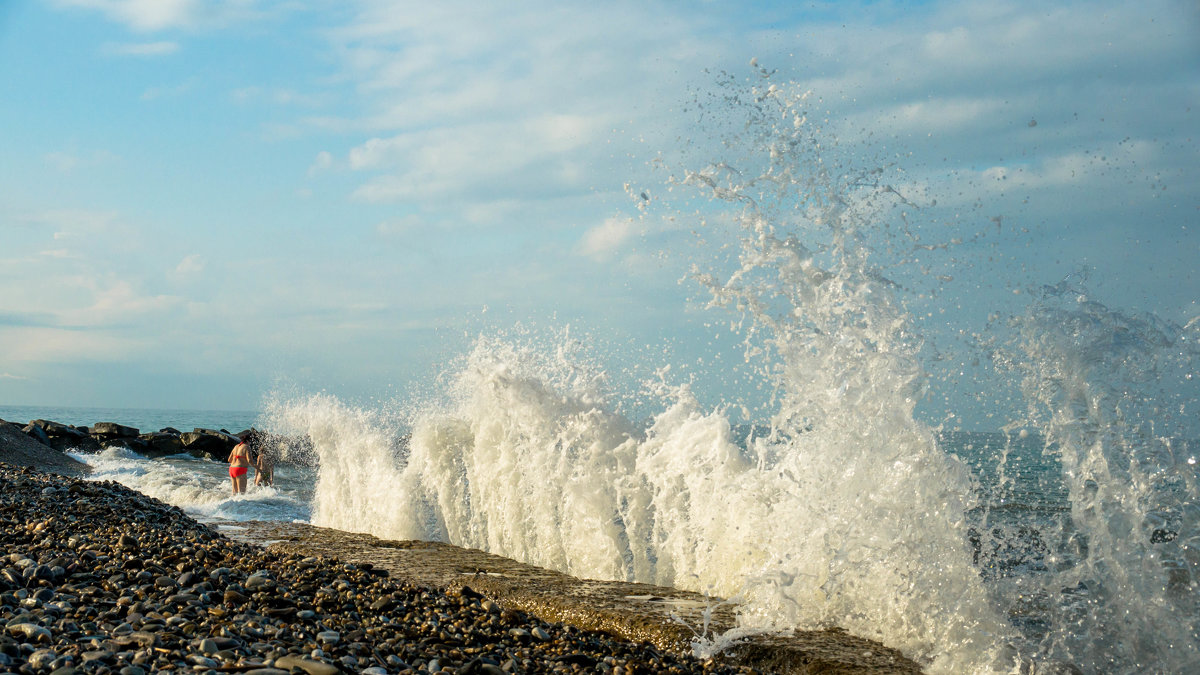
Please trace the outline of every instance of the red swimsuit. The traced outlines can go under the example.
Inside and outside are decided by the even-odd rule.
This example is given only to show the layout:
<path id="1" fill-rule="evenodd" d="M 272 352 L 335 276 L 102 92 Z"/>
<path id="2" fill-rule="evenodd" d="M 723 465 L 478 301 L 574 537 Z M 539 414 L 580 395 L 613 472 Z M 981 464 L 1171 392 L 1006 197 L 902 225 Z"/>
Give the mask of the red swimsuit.
<path id="1" fill-rule="evenodd" d="M 248 472 L 248 466 L 230 466 L 229 471 L 230 478 L 236 478 L 246 476 Z M 234 449 L 229 461 L 233 461 L 233 457 L 242 457 L 241 453 L 239 453 L 239 449 L 245 447 L 245 442 L 240 442 Z M 249 460 L 248 455 L 245 459 Z M 249 454 L 247 449 L 246 453 Z"/>

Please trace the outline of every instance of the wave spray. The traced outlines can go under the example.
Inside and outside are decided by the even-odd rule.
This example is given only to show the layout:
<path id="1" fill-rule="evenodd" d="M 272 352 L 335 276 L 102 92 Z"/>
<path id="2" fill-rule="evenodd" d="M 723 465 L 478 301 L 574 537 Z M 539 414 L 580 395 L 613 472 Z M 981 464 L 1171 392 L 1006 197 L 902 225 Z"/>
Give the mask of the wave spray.
<path id="1" fill-rule="evenodd" d="M 737 425 L 731 412 L 747 402 L 733 399 L 714 409 L 703 406 L 686 383 L 649 382 L 657 414 L 642 422 L 620 415 L 602 370 L 589 364 L 585 347 L 566 335 L 549 346 L 537 340 L 482 336 L 457 371 L 445 401 L 403 417 L 409 441 L 397 445 L 401 427 L 380 412 L 357 410 L 325 395 L 276 401 L 270 414 L 276 432 L 309 434 L 321 462 L 312 522 L 391 538 L 438 539 L 582 576 L 668 585 L 737 599 L 742 630 L 782 630 L 836 625 L 899 649 L 935 673 L 1029 672 L 1029 662 L 1063 661 L 1110 672 L 1130 672 L 1164 653 L 1153 632 L 1161 627 L 1184 661 L 1195 658 L 1196 487 L 1194 474 L 1182 474 L 1183 445 L 1159 440 L 1147 423 L 1134 430 L 1149 458 L 1120 459 L 1130 427 L 1092 405 L 1084 382 L 1047 373 L 1074 356 L 1041 347 L 1040 336 L 1071 329 L 1034 313 L 1007 352 L 1007 372 L 1021 372 L 1034 415 L 1069 476 L 1076 549 L 1087 539 L 1087 563 L 1054 561 L 1038 577 L 989 585 L 970 546 L 972 527 L 989 507 L 968 467 L 913 415 L 928 382 L 921 359 L 923 342 L 903 301 L 904 286 L 884 258 L 890 239 L 883 227 L 908 200 L 877 171 L 845 171 L 806 116 L 805 95 L 763 79 L 761 85 L 721 99 L 744 114 L 733 126 L 744 154 L 672 177 L 671 187 L 707 198 L 713 218 L 735 222 L 736 254 L 723 264 L 699 261 L 693 275 L 709 295 L 709 311 L 732 320 L 744 338 L 746 364 L 772 396 L 767 418 Z M 1011 613 L 1034 588 L 1049 608 L 1037 637 L 1023 635 Z M 1125 621 L 1139 622 L 1130 655 L 1097 645 L 1120 643 Z M 1167 549 L 1148 543 L 1156 530 L 1175 533 L 1168 557 L 1143 560 Z M 1083 606 L 1060 602 L 1066 581 L 1090 594 Z M 1065 364 L 1062 373 L 1103 374 Z M 1163 625 L 1179 612 L 1188 619 L 1178 626 Z M 1175 501 L 1154 502 L 1165 490 Z M 1137 608 L 1140 601 L 1171 609 Z M 1064 418 L 1061 408 L 1083 411 Z"/>

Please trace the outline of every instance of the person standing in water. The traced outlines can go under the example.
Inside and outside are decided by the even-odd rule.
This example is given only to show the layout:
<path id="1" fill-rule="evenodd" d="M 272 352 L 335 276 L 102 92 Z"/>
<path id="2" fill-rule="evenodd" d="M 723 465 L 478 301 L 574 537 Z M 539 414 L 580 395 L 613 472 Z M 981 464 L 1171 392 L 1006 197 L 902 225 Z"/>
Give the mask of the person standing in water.
<path id="1" fill-rule="evenodd" d="M 245 493 L 247 484 L 247 476 L 251 463 L 250 459 L 251 455 L 250 447 L 246 439 L 239 442 L 232 450 L 228 459 L 230 465 L 229 472 L 232 483 L 232 491 L 234 495 Z"/>
<path id="2" fill-rule="evenodd" d="M 257 457 L 255 465 L 256 471 L 256 477 L 253 485 L 273 486 L 273 467 L 274 463 L 273 450 L 267 448 L 265 444 L 259 443 L 257 449 Z"/>

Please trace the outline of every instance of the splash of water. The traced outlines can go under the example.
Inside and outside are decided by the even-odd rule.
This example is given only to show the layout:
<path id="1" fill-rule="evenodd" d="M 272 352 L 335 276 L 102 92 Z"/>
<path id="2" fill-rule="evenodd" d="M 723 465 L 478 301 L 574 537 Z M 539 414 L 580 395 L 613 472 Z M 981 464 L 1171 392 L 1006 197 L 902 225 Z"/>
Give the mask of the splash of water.
<path id="1" fill-rule="evenodd" d="M 1191 372 L 1200 348 L 1195 322 L 1185 328 L 1149 315 L 1129 314 L 1109 308 L 1091 298 L 1082 278 L 1071 277 L 1043 290 L 1025 315 L 1012 321 L 1017 331 L 1010 348 L 996 352 L 1001 366 L 1018 374 L 1029 409 L 1029 421 L 1042 430 L 1049 453 L 1059 456 L 1071 503 L 1070 519 L 1058 531 L 1064 545 L 1055 572 L 1043 580 L 1044 594 L 1050 599 L 1053 626 L 1039 646 L 1044 658 L 1073 663 L 1090 672 L 1183 672 L 1200 661 L 1200 494 L 1189 406 L 1197 397 Z"/>
<path id="2" fill-rule="evenodd" d="M 867 228 L 880 206 L 899 197 L 870 173 L 842 174 L 826 161 L 804 115 L 803 98 L 771 85 L 751 92 L 748 141 L 762 156 L 737 170 L 726 163 L 687 173 L 677 181 L 737 208 L 741 251 L 731 273 L 696 272 L 717 305 L 742 315 L 748 362 L 777 394 L 768 433 L 738 436 L 724 408 L 705 409 L 685 385 L 656 384 L 661 409 L 645 428 L 616 414 L 605 398 L 603 377 L 563 352 L 481 337 L 458 375 L 451 402 L 415 415 L 407 451 L 396 453 L 389 428 L 373 415 L 321 396 L 278 407 L 285 433 L 308 433 L 321 459 L 314 523 L 392 537 L 441 539 L 581 576 L 633 580 L 691 589 L 740 599 L 741 632 L 838 625 L 899 648 L 937 672 L 969 672 L 993 663 L 1008 629 L 993 610 L 967 549 L 965 513 L 973 506 L 972 485 L 963 464 L 940 450 L 931 430 L 912 418 L 925 384 L 918 354 L 921 343 L 892 284 L 873 261 Z"/>

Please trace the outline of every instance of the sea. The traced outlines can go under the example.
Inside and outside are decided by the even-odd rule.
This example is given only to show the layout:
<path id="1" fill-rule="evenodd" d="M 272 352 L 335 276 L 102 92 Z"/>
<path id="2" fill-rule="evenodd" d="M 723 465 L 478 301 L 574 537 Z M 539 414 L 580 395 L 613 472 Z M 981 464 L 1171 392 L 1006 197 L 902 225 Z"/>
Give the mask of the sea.
<path id="1" fill-rule="evenodd" d="M 978 361 L 956 378 L 963 387 L 984 370 L 980 393 L 961 414 L 992 423 L 967 429 L 921 413 L 947 357 L 928 318 L 929 287 L 955 284 L 946 265 L 968 274 L 973 241 L 921 238 L 910 230 L 918 207 L 901 195 L 886 167 L 856 169 L 811 120 L 804 92 L 764 81 L 723 99 L 725 144 L 732 156 L 664 168 L 671 190 L 692 195 L 671 217 L 692 219 L 718 253 L 689 250 L 700 310 L 741 338 L 736 382 L 719 402 L 701 395 L 675 363 L 650 363 L 654 378 L 625 392 L 575 332 L 484 331 L 422 401 L 364 405 L 324 392 L 268 393 L 260 411 L 237 412 L 0 408 L 0 418 L 19 421 L 42 417 L 80 425 L 109 420 L 142 428 L 257 428 L 284 438 L 308 438 L 278 468 L 276 485 L 231 497 L 223 464 L 184 455 L 150 460 L 119 449 L 82 457 L 100 478 L 118 481 L 210 520 L 292 520 L 390 538 L 446 541 L 582 577 L 646 582 L 708 593 L 736 601 L 740 626 L 730 633 L 698 635 L 693 648 L 704 657 L 749 634 L 837 626 L 901 650 L 932 673 L 1200 673 L 1200 444 L 1196 440 L 1200 319 L 1182 322 L 1105 302 L 1085 273 L 1027 284 L 1018 310 L 997 312 L 967 332 Z M 1009 391 L 1017 403 L 988 409 L 997 390 Z"/>

